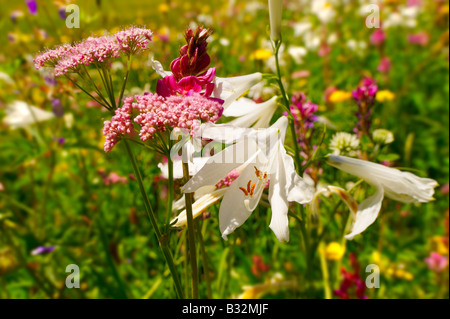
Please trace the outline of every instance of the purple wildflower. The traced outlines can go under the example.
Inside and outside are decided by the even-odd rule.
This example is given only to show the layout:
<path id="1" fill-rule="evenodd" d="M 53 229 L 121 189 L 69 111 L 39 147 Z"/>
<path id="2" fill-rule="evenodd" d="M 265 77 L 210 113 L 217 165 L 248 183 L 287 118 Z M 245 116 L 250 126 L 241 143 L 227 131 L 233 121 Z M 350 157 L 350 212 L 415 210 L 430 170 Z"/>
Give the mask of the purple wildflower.
<path id="1" fill-rule="evenodd" d="M 37 13 L 37 1 L 35 0 L 27 0 L 25 1 L 27 6 L 28 6 L 29 11 L 32 15 L 36 15 Z"/>
<path id="2" fill-rule="evenodd" d="M 59 17 L 63 20 L 67 19 L 66 18 L 66 11 L 65 7 L 60 7 L 58 10 Z"/>
<path id="3" fill-rule="evenodd" d="M 46 253 L 50 253 L 50 252 L 54 251 L 55 247 L 56 246 L 40 246 L 31 251 L 31 255 L 38 255 Z"/>
<path id="4" fill-rule="evenodd" d="M 62 117 L 64 114 L 64 109 L 60 99 L 56 98 L 52 98 L 51 102 L 52 106 L 52 110 L 56 117 Z"/>

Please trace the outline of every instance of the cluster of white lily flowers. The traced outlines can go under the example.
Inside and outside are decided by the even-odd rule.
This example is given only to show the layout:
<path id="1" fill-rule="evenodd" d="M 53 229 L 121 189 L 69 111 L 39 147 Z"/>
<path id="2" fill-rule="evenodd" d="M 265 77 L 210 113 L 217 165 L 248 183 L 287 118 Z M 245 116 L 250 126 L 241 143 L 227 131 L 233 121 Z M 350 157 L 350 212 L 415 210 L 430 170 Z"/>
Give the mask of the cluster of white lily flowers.
<path id="1" fill-rule="evenodd" d="M 297 171 L 293 159 L 285 149 L 285 139 L 288 126 L 288 117 L 283 115 L 271 124 L 278 108 L 277 95 L 263 103 L 257 103 L 250 99 L 241 96 L 250 89 L 262 86 L 263 78 L 261 72 L 232 78 L 222 78 L 216 77 L 213 97 L 225 100 L 223 116 L 235 118 L 224 124 L 204 123 L 198 130 L 183 146 L 183 150 L 189 152 L 181 157 L 174 157 L 174 177 L 183 177 L 181 161 L 189 161 L 191 179 L 181 188 L 184 194 L 194 193 L 193 216 L 197 217 L 211 205 L 221 200 L 219 212 L 219 228 L 224 239 L 247 220 L 258 205 L 266 188 L 272 213 L 270 227 L 280 242 L 289 242 L 289 214 L 290 203 L 295 202 L 302 205 L 309 205 L 317 214 L 319 195 L 323 193 L 333 193 L 338 195 L 348 207 L 353 217 L 353 221 L 350 231 L 345 237 L 351 239 L 365 230 L 375 221 L 381 209 L 384 196 L 405 203 L 423 203 L 433 200 L 434 188 L 438 186 L 436 181 L 375 163 L 342 155 L 335 150 L 346 148 L 348 156 L 355 156 L 360 140 L 348 133 L 337 133 L 331 144 L 335 151 L 328 155 L 328 164 L 349 174 L 356 176 L 375 188 L 375 193 L 358 204 L 346 190 L 330 185 L 317 187 L 307 174 L 300 176 Z M 282 1 L 268 0 L 272 43 L 281 42 L 281 21 Z M 314 1 L 311 10 L 316 13 L 321 23 L 327 23 L 335 14 L 333 7 L 328 1 Z M 227 146 L 211 156 L 194 157 L 192 153 L 200 148 L 202 139 Z M 186 209 L 171 221 L 174 227 L 182 227 L 187 224 Z M 164 70 L 159 62 L 153 61 L 153 67 L 163 78 L 171 73 Z M 394 140 L 387 130 L 376 134 L 383 137 L 383 143 L 388 144 Z M 184 196 L 172 206 L 177 211 L 185 208 Z M 232 175 L 233 179 L 227 183 L 220 182 Z M 162 171 L 167 173 L 167 166 L 160 164 Z"/>
<path id="2" fill-rule="evenodd" d="M 350 239 L 361 233 L 375 221 L 381 209 L 384 196 L 405 203 L 423 203 L 432 200 L 437 181 L 419 177 L 414 174 L 367 161 L 332 153 L 328 155 L 328 164 L 363 180 L 376 189 L 374 194 L 358 204 L 346 190 L 332 185 L 318 188 L 308 175 L 301 176 L 297 173 L 293 159 L 285 149 L 285 139 L 288 126 L 288 117 L 283 115 L 270 126 L 278 105 L 276 96 L 261 104 L 240 95 L 262 82 L 263 78 L 260 72 L 248 75 L 231 78 L 216 78 L 215 83 L 214 97 L 224 100 L 224 115 L 234 119 L 224 124 L 205 123 L 201 125 L 194 137 L 188 140 L 182 149 L 188 152 L 187 156 L 173 158 L 174 178 L 183 178 L 181 160 L 189 161 L 191 179 L 181 188 L 184 193 L 194 193 L 193 216 L 197 217 L 210 206 L 221 200 L 219 212 L 219 228 L 224 239 L 247 220 L 258 205 L 268 184 L 268 198 L 272 213 L 270 227 L 280 242 L 289 242 L 289 220 L 288 213 L 292 202 L 310 206 L 314 211 L 318 206 L 319 195 L 326 192 L 338 194 L 349 208 L 353 218 L 353 224 L 346 238 Z M 211 156 L 192 156 L 204 140 L 222 144 L 225 148 Z M 186 216 L 184 196 L 173 205 L 175 211 L 183 210 L 172 220 L 172 226 L 179 227 L 186 225 Z M 224 187 L 216 186 L 232 172 L 237 172 L 235 180 Z M 163 70 L 159 62 L 153 61 L 154 68 L 162 77 L 171 74 Z M 349 146 L 356 149 L 360 141 L 354 138 Z M 167 173 L 167 165 L 160 164 L 163 175 Z"/>

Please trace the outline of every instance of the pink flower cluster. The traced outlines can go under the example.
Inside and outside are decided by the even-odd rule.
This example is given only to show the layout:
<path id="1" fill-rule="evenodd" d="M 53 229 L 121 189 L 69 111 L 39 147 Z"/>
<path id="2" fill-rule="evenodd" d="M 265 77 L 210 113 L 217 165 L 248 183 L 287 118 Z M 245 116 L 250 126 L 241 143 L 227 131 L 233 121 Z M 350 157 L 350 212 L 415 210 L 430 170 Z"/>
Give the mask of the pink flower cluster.
<path id="1" fill-rule="evenodd" d="M 123 52 L 127 55 L 134 54 L 147 48 L 149 43 L 152 39 L 152 32 L 148 29 L 134 27 L 118 32 L 112 36 L 90 37 L 79 43 L 73 46 L 66 44 L 55 49 L 44 52 L 37 56 L 34 60 L 36 69 L 43 67 L 55 67 L 55 76 L 60 76 L 70 72 L 78 72 L 81 66 L 87 66 L 96 63 L 103 63 L 108 62 L 113 58 L 120 57 Z"/>
<path id="2" fill-rule="evenodd" d="M 140 126 L 139 134 L 140 138 L 144 142 L 153 138 L 156 133 L 164 132 L 168 129 L 177 127 L 191 130 L 193 133 L 199 126 L 201 121 L 210 122 L 214 122 L 218 120 L 223 112 L 222 104 L 213 99 L 206 98 L 198 94 L 187 96 L 174 96 L 164 97 L 157 94 L 149 93 L 145 95 L 138 95 L 126 98 L 122 107 L 116 110 L 112 120 L 104 122 L 103 134 L 105 138 L 104 148 L 105 152 L 109 152 L 118 142 L 124 136 L 133 136 L 135 123 Z"/>
<path id="3" fill-rule="evenodd" d="M 37 69 L 39 69 L 43 67 L 55 67 L 59 61 L 61 59 L 71 52 L 72 46 L 66 44 L 61 46 L 60 46 L 55 49 L 46 51 L 37 56 L 34 60 L 36 70 Z"/>
<path id="4" fill-rule="evenodd" d="M 130 28 L 125 30 L 115 33 L 115 37 L 122 51 L 128 55 L 138 53 L 139 51 L 147 49 L 150 41 L 152 41 L 153 32 L 148 29 L 142 28 Z"/>
<path id="5" fill-rule="evenodd" d="M 378 91 L 378 86 L 376 82 L 376 81 L 371 78 L 366 77 L 362 80 L 360 84 L 352 93 L 354 99 L 358 102 L 364 101 L 367 100 L 373 101 Z"/>
<path id="6" fill-rule="evenodd" d="M 72 72 L 77 72 L 81 65 L 88 66 L 94 63 L 101 63 L 107 61 L 112 58 L 120 57 L 120 49 L 114 37 L 108 36 L 103 36 L 101 37 L 90 37 L 80 43 L 72 48 L 67 56 L 60 60 L 55 67 L 55 75 L 60 76 Z"/>

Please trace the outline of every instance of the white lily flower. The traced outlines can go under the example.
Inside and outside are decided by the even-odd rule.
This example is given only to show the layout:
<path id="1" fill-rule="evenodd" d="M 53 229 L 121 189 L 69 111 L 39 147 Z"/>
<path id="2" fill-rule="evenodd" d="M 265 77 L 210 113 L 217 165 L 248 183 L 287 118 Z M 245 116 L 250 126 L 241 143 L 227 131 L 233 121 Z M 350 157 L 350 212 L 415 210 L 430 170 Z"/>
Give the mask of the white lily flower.
<path id="1" fill-rule="evenodd" d="M 226 143 L 231 141 L 238 142 L 211 157 L 204 166 L 181 190 L 186 193 L 195 192 L 198 188 L 208 185 L 215 185 L 232 170 L 240 167 L 241 174 L 228 188 L 224 194 L 219 213 L 219 220 L 220 230 L 224 239 L 246 221 L 258 204 L 266 184 L 270 178 L 269 195 L 269 200 L 272 210 L 272 219 L 269 226 L 273 231 L 279 241 L 289 241 L 288 214 L 288 203 L 294 201 L 303 204 L 312 201 L 313 193 L 311 187 L 296 173 L 293 160 L 285 151 L 284 142 L 288 121 L 286 117 L 282 117 L 271 127 L 261 130 L 238 128 L 228 125 L 216 125 L 208 123 L 201 132 L 202 136 Z"/>
<path id="2" fill-rule="evenodd" d="M 224 111 L 223 115 L 229 117 L 235 117 L 237 118 L 227 123 L 237 127 L 251 127 L 256 129 L 261 128 L 267 128 L 270 124 L 270 122 L 278 106 L 276 99 L 278 97 L 274 97 L 267 101 L 262 103 L 257 103 L 250 99 L 243 97 L 233 103 Z"/>
<path id="3" fill-rule="evenodd" d="M 352 230 L 349 234 L 344 237 L 351 239 L 356 235 L 362 232 L 375 221 L 381 208 L 382 203 L 384 196 L 405 203 L 423 203 L 433 200 L 434 188 L 439 185 L 435 180 L 427 178 L 422 178 L 408 172 L 403 172 L 397 169 L 391 168 L 380 164 L 338 155 L 329 155 L 329 164 L 348 173 L 356 176 L 364 180 L 376 189 L 376 193 L 359 204 Z"/>
<path id="4" fill-rule="evenodd" d="M 8 105 L 7 105 L 5 117 L 2 122 L 9 126 L 13 129 L 27 127 L 37 122 L 45 121 L 55 117 L 53 113 L 38 108 L 27 104 L 26 102 L 20 101 L 15 101 Z"/>

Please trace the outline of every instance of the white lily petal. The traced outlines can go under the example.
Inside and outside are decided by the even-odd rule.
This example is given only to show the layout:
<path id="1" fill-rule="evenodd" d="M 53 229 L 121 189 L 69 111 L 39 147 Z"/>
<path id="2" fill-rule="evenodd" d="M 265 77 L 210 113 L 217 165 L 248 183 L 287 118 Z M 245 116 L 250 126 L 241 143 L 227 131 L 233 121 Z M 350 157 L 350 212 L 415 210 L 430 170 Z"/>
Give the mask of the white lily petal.
<path id="1" fill-rule="evenodd" d="M 213 193 L 216 189 L 216 187 L 212 185 L 209 185 L 201 187 L 194 193 L 194 200 L 196 201 L 198 200 L 202 197 L 209 194 Z M 181 198 L 174 202 L 172 206 L 172 211 L 177 211 L 185 208 L 185 196 L 181 196 Z"/>
<path id="2" fill-rule="evenodd" d="M 276 97 L 274 97 L 266 102 L 260 103 L 256 103 L 251 100 L 244 103 L 238 103 L 242 98 L 237 101 L 230 106 L 227 110 L 231 108 L 233 112 L 226 112 L 229 114 L 242 114 L 240 115 L 228 115 L 224 113 L 225 116 L 239 116 L 227 124 L 239 127 L 251 127 L 255 129 L 262 128 L 267 128 L 270 124 L 270 122 L 278 106 L 276 102 Z M 238 104 L 239 110 L 234 110 L 236 104 Z"/>
<path id="3" fill-rule="evenodd" d="M 216 124 L 208 122 L 201 125 L 198 131 L 198 135 L 205 139 L 209 139 L 226 144 L 231 144 L 242 139 L 246 136 L 250 138 L 252 133 L 252 129 L 242 127 L 238 127 L 228 124 Z"/>
<path id="4" fill-rule="evenodd" d="M 192 206 L 193 212 L 193 216 L 194 220 L 197 217 L 210 206 L 220 200 L 226 192 L 228 188 L 223 188 L 205 194 L 199 198 L 194 202 Z M 182 227 L 187 224 L 186 210 L 183 210 L 180 214 L 171 221 L 171 224 L 177 222 L 172 226 L 178 227 Z"/>
<path id="5" fill-rule="evenodd" d="M 213 97 L 215 97 L 224 100 L 223 108 L 226 110 L 228 106 L 239 98 L 243 94 L 252 87 L 261 81 L 262 81 L 262 74 L 258 72 L 252 74 L 241 76 L 226 78 L 215 77 L 215 87 L 213 93 Z"/>
<path id="6" fill-rule="evenodd" d="M 289 242 L 288 211 L 288 203 L 287 176 L 282 156 L 279 152 L 277 163 L 278 168 L 274 174 L 270 174 L 269 201 L 271 205 L 272 215 L 271 222 L 269 226 L 272 230 L 280 242 Z"/>
<path id="7" fill-rule="evenodd" d="M 352 215 L 352 216 L 356 218 L 357 213 L 360 208 L 360 207 L 355 200 L 347 191 L 342 188 L 334 186 L 327 186 L 327 188 L 326 189 L 332 193 L 336 194 L 339 196 L 349 209 Z"/>
<path id="8" fill-rule="evenodd" d="M 330 165 L 363 179 L 372 184 L 374 181 L 381 184 L 385 192 L 387 197 L 404 203 L 427 202 L 433 199 L 434 192 L 434 188 L 438 186 L 437 182 L 428 178 L 422 178 L 408 172 L 403 172 L 399 170 L 382 165 L 366 161 L 338 155 L 329 155 L 329 161 Z"/>
<path id="9" fill-rule="evenodd" d="M 294 201 L 300 204 L 304 204 L 308 203 L 312 201 L 314 197 L 314 181 L 310 177 L 305 174 L 304 178 L 300 177 L 296 172 L 294 162 L 291 156 L 287 155 L 284 150 L 284 152 L 282 155 L 286 174 L 288 178 L 289 183 L 287 183 L 287 198 L 290 203 Z"/>
<path id="10" fill-rule="evenodd" d="M 263 103 L 259 103 L 259 104 L 255 102 L 251 99 L 244 97 L 242 97 L 238 99 L 227 108 L 223 113 L 224 116 L 231 117 L 238 117 L 252 113 L 257 111 Z"/>
<path id="11" fill-rule="evenodd" d="M 207 185 L 215 185 L 229 173 L 229 172 L 245 163 L 254 163 L 259 152 L 256 143 L 250 139 L 245 139 L 237 143 L 226 148 L 217 154 L 209 158 L 205 164 L 198 173 L 193 176 L 182 188 L 182 191 L 186 193 L 191 193 L 196 191 L 200 187 Z"/>
<path id="12" fill-rule="evenodd" d="M 152 63 L 152 67 L 160 76 L 164 78 L 164 77 L 172 75 L 172 72 L 168 71 L 165 71 L 160 62 L 156 60 L 152 60 L 151 63 Z"/>
<path id="13" fill-rule="evenodd" d="M 365 200 L 358 206 L 358 210 L 356 214 L 355 220 L 353 224 L 351 232 L 345 236 L 346 239 L 351 240 L 357 235 L 361 233 L 375 221 L 381 208 L 384 195 L 383 186 L 380 184 L 376 185 L 372 185 L 376 188 L 376 193 Z"/>
<path id="14" fill-rule="evenodd" d="M 189 162 L 189 172 L 190 176 L 192 176 L 196 174 L 206 163 L 208 159 L 209 158 L 201 157 L 195 157 L 194 156 L 193 161 Z M 184 177 L 182 164 L 183 164 L 181 157 L 180 158 L 174 159 L 173 162 L 173 178 L 176 179 L 181 179 Z M 160 168 L 162 177 L 163 177 L 168 180 L 168 163 L 159 163 L 158 166 Z"/>
<path id="15" fill-rule="evenodd" d="M 233 182 L 224 196 L 220 206 L 219 215 L 219 225 L 222 236 L 227 241 L 227 235 L 231 234 L 234 230 L 242 225 L 246 221 L 258 204 L 264 189 L 265 182 L 258 179 L 255 173 L 255 167 L 256 167 L 263 172 L 267 170 L 268 166 L 267 158 L 260 152 L 258 152 L 256 158 L 256 162 L 253 166 L 252 163 L 248 163 L 238 178 Z M 240 188 L 248 189 L 249 184 L 251 188 L 254 182 L 255 184 L 253 196 L 246 195 Z"/>

